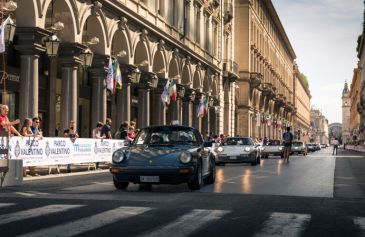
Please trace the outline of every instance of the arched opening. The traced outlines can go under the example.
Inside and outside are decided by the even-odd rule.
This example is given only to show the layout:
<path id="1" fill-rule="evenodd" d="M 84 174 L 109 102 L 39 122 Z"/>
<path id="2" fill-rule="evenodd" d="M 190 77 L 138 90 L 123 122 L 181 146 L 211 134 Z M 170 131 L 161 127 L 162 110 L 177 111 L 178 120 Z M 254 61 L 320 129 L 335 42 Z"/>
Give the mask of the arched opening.
<path id="1" fill-rule="evenodd" d="M 156 73 L 158 77 L 163 78 L 165 78 L 166 72 L 165 61 L 163 52 L 159 51 L 158 50 L 155 54 L 153 61 L 152 69 L 154 73 Z"/>
<path id="2" fill-rule="evenodd" d="M 197 90 L 197 91 L 201 91 L 202 87 L 201 86 L 200 76 L 199 71 L 196 71 L 194 75 L 193 82 L 193 88 Z"/>
<path id="3" fill-rule="evenodd" d="M 169 66 L 168 77 L 168 78 L 172 79 L 173 78 L 177 79 L 177 83 L 180 83 L 181 80 L 179 76 L 179 68 L 178 63 L 176 59 L 172 59 L 170 62 Z"/>
<path id="4" fill-rule="evenodd" d="M 20 0 L 22 1 L 18 1 L 18 6 L 15 12 L 15 16 L 17 27 L 33 27 L 37 26 L 38 10 L 37 6 L 36 5 L 36 1 L 32 0 Z"/>
<path id="5" fill-rule="evenodd" d="M 183 68 L 182 72 L 181 83 L 181 84 L 186 86 L 189 87 L 191 86 L 191 79 L 189 67 L 186 64 Z"/>
<path id="6" fill-rule="evenodd" d="M 117 31 L 116 31 L 113 37 L 111 50 L 111 54 L 117 57 L 120 63 L 123 64 L 130 64 L 130 47 L 128 41 L 128 39 L 125 33 L 125 32 L 119 30 Z"/>
<path id="7" fill-rule="evenodd" d="M 82 34 L 82 43 L 88 45 L 92 52 L 95 54 L 105 55 L 108 54 L 106 44 L 107 46 L 105 32 L 100 17 L 97 17 L 92 15 L 90 16 L 89 16 L 84 24 Z"/>
<path id="8" fill-rule="evenodd" d="M 149 60 L 147 47 L 143 41 L 139 41 L 136 46 L 135 50 L 134 59 L 134 64 L 143 72 L 149 72 Z"/>

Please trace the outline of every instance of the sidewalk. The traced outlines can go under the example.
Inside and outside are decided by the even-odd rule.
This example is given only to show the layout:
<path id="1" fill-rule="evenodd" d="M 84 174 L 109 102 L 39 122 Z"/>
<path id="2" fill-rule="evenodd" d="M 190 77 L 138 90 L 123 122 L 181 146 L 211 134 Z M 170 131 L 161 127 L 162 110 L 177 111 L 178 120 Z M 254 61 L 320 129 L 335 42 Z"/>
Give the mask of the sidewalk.
<path id="1" fill-rule="evenodd" d="M 334 197 L 341 198 L 365 198 L 365 153 L 356 151 L 339 149 L 336 157 L 335 178 L 334 193 Z"/>
<path id="2" fill-rule="evenodd" d="M 28 175 L 22 179 L 25 181 L 31 180 L 42 179 L 50 177 L 65 176 L 73 174 L 80 174 L 84 173 L 86 174 L 91 172 L 95 172 L 108 171 L 111 164 L 107 163 L 101 163 L 100 162 L 99 167 L 96 171 L 93 163 L 86 163 L 84 164 L 72 164 L 70 168 L 71 168 L 71 172 L 67 172 L 67 165 L 61 165 L 59 166 L 59 170 L 60 172 L 58 174 L 57 167 L 58 166 L 52 166 L 51 173 L 50 175 L 49 172 L 49 166 L 42 166 L 36 167 L 35 171 L 39 175 L 37 176 L 32 176 Z"/>

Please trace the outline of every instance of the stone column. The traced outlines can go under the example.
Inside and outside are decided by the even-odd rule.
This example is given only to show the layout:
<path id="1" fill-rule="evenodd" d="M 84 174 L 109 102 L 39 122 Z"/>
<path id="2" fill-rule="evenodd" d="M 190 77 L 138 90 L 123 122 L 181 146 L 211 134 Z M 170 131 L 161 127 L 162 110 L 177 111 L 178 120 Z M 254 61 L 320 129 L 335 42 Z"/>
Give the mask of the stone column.
<path id="1" fill-rule="evenodd" d="M 91 113 L 91 131 L 95 126 L 98 121 L 105 123 L 106 119 L 107 109 L 107 100 L 106 81 L 105 81 L 107 70 L 107 65 L 109 57 L 108 55 L 94 55 L 92 67 L 89 70 L 91 76 L 92 84 L 92 90 Z M 115 124 L 115 126 L 119 126 L 119 124 Z"/>
<path id="2" fill-rule="evenodd" d="M 38 94 L 39 86 L 38 74 L 39 76 L 38 66 L 39 54 L 45 51 L 45 49 L 42 45 L 42 38 L 43 38 L 49 35 L 49 32 L 43 29 L 34 27 L 18 27 L 16 32 L 18 36 L 18 43 L 15 47 L 21 54 L 20 60 L 21 59 L 20 65 L 21 69 L 20 75 L 19 104 L 19 117 L 22 121 L 26 118 L 32 118 L 38 116 L 38 102 L 39 98 Z"/>
<path id="3" fill-rule="evenodd" d="M 202 133 L 202 121 L 201 117 L 198 117 L 198 109 L 200 102 L 200 100 L 203 94 L 198 92 L 193 103 L 193 127 L 195 127 L 197 129 Z"/>
<path id="4" fill-rule="evenodd" d="M 56 122 L 56 111 L 55 107 L 56 101 L 56 88 L 57 68 L 57 61 L 56 57 L 51 57 L 50 60 L 49 77 L 48 90 L 47 94 L 48 102 L 48 117 L 47 115 L 48 121 L 48 135 L 49 137 L 53 137 L 55 136 Z M 59 131 L 60 134 L 63 131 Z"/>
<path id="5" fill-rule="evenodd" d="M 138 113 L 138 122 L 137 127 L 139 128 L 143 128 L 149 126 L 150 126 L 150 90 L 157 87 L 158 80 L 157 76 L 153 73 L 148 72 L 144 72 L 141 76 L 141 80 L 139 84 L 138 93 L 139 99 L 138 104 L 139 102 Z"/>
<path id="6" fill-rule="evenodd" d="M 167 79 L 161 79 L 161 77 L 158 81 L 158 83 L 157 88 L 154 89 L 152 94 L 153 98 L 152 111 L 154 111 L 153 115 L 151 117 L 151 124 L 154 125 L 165 125 L 166 123 L 166 107 L 164 103 L 162 102 L 161 95 L 163 93 L 164 87 L 166 84 Z"/>
<path id="7" fill-rule="evenodd" d="M 182 119 L 182 125 L 187 126 L 193 126 L 192 120 L 193 112 L 193 102 L 195 99 L 195 91 L 192 89 L 188 88 L 185 90 L 185 94 L 183 98 L 182 99 L 183 108 Z"/>
<path id="8" fill-rule="evenodd" d="M 60 45 L 59 52 L 59 57 L 62 70 L 62 80 L 61 103 L 61 123 L 62 129 L 67 128 L 68 124 L 71 120 L 75 121 L 76 126 L 78 126 L 77 120 L 78 116 L 78 97 L 77 93 L 78 89 L 77 72 L 78 67 L 82 62 L 79 57 L 82 50 L 86 49 L 86 46 L 76 43 L 64 43 Z"/>

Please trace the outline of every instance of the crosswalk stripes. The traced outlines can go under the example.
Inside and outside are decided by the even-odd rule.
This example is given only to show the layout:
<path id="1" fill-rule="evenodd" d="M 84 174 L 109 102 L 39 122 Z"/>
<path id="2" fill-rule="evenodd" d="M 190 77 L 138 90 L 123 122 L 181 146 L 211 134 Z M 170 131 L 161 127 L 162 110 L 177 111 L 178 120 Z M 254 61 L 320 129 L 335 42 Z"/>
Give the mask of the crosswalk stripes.
<path id="1" fill-rule="evenodd" d="M 256 237 L 270 237 L 289 236 L 294 237 L 299 236 L 304 229 L 306 224 L 310 221 L 311 215 L 306 214 L 286 213 L 281 213 L 275 212 L 270 215 L 270 217 L 266 222 L 265 220 L 263 228 L 253 236 Z"/>
<path id="2" fill-rule="evenodd" d="M 154 209 L 153 207 L 144 207 L 123 206 L 104 211 L 87 217 L 80 217 L 74 220 L 52 226 L 46 225 L 44 229 L 39 229 L 32 232 L 21 235 L 21 237 L 30 236 L 28 237 L 49 236 L 72 236 L 82 234 L 88 231 L 95 230 L 122 220 L 137 216 Z M 140 237 L 161 237 L 170 236 L 179 237 L 192 235 L 197 231 L 207 227 L 211 224 L 217 222 L 233 211 L 226 210 L 193 209 L 169 222 L 150 230 L 142 229 Z M 312 216 L 307 214 L 272 212 L 267 220 L 264 221 L 261 229 L 252 236 L 257 237 L 276 237 L 283 236 L 298 237 L 302 235 L 305 229 L 309 227 Z M 5 229 L 4 225 L 18 221 L 27 220 L 34 217 L 39 217 L 54 214 L 60 214 L 73 209 L 84 207 L 84 205 L 74 205 L 54 204 L 0 215 L 0 227 Z M 345 217 L 352 219 L 354 224 L 360 231 L 360 233 L 365 233 L 365 217 Z M 16 203 L 0 203 L 0 207 L 7 207 L 16 205 Z"/>
<path id="3" fill-rule="evenodd" d="M 7 207 L 15 205 L 14 203 L 0 203 L 0 208 Z"/>
<path id="4" fill-rule="evenodd" d="M 54 213 L 57 213 L 66 211 L 70 209 L 81 207 L 83 205 L 49 205 L 41 207 L 32 209 L 30 209 L 25 211 L 21 211 L 13 213 L 0 215 L 0 225 L 11 223 L 11 222 L 23 220 L 31 218 L 37 217 Z"/>
<path id="5" fill-rule="evenodd" d="M 226 214 L 230 213 L 230 211 L 220 210 L 210 210 L 194 209 L 194 210 L 182 216 L 175 221 L 170 223 L 163 227 L 141 235 L 141 237 L 167 237 L 171 236 L 171 233 L 174 233 L 173 236 L 176 237 L 188 236 L 194 232 L 198 229 L 203 227 L 207 223 L 221 219 Z M 175 229 L 179 229 L 178 233 Z"/>
<path id="6" fill-rule="evenodd" d="M 120 207 L 107 211 L 88 217 L 84 218 L 74 221 L 48 228 L 42 229 L 41 230 L 21 235 L 21 237 L 37 237 L 50 236 L 55 237 L 72 236 L 96 229 L 123 219 L 126 219 L 138 215 L 140 215 L 152 209 L 148 207 Z"/>
<path id="7" fill-rule="evenodd" d="M 365 236 L 365 217 L 354 217 L 354 219 L 353 220 L 355 225 L 360 229 L 361 229 L 362 233 L 363 233 L 362 236 Z"/>

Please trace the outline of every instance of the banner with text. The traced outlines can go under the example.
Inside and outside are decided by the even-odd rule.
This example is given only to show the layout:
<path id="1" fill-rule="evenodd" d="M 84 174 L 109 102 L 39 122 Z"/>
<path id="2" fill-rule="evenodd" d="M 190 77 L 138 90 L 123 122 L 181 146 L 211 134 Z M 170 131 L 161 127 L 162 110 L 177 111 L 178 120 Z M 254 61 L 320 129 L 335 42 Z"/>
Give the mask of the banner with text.
<path id="1" fill-rule="evenodd" d="M 41 139 L 32 137 L 12 137 L 9 142 L 9 159 L 23 159 L 23 166 L 61 165 L 62 164 L 82 163 L 99 162 L 111 162 L 113 152 L 118 149 L 125 146 L 123 140 L 95 139 L 79 138 L 74 141 L 68 138 L 45 138 Z"/>

